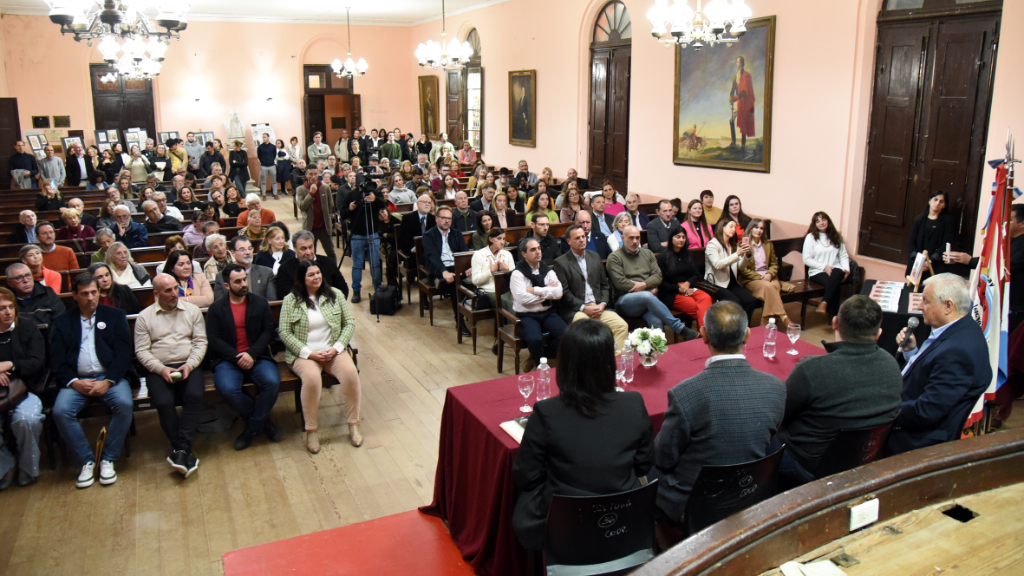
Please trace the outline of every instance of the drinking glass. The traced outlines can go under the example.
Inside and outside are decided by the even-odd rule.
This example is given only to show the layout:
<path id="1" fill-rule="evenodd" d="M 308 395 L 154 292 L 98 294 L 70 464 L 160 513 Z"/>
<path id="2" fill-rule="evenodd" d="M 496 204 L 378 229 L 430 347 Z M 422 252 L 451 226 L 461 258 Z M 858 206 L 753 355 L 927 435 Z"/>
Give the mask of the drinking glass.
<path id="1" fill-rule="evenodd" d="M 791 355 L 798 355 L 799 353 L 795 348 L 795 342 L 800 338 L 801 330 L 800 324 L 790 323 L 787 329 L 787 335 L 791 343 L 791 349 L 787 353 Z"/>
<path id="2" fill-rule="evenodd" d="M 528 399 L 534 388 L 534 376 L 531 374 L 523 374 L 518 377 L 518 386 L 519 392 L 523 395 L 525 404 L 520 409 L 521 412 L 526 413 L 532 412 L 532 408 L 528 403 Z"/>
<path id="3" fill-rule="evenodd" d="M 621 384 L 624 383 L 625 361 L 624 357 L 621 354 L 616 357 L 616 385 L 615 389 L 617 392 L 621 392 L 625 391 Z"/>

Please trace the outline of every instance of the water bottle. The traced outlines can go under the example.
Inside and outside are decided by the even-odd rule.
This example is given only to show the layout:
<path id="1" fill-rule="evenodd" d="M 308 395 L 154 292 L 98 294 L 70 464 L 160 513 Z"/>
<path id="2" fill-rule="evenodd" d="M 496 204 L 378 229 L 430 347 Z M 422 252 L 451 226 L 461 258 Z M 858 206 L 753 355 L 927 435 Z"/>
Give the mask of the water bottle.
<path id="1" fill-rule="evenodd" d="M 537 367 L 536 386 L 535 392 L 536 396 L 536 401 L 538 401 L 551 397 L 550 380 L 550 369 L 546 357 L 541 357 L 539 366 Z"/>
<path id="2" fill-rule="evenodd" d="M 775 357 L 776 351 L 776 343 L 778 330 L 775 322 L 775 318 L 771 318 L 765 329 L 765 339 L 763 347 L 763 356 L 770 359 Z"/>
<path id="3" fill-rule="evenodd" d="M 622 349 L 621 354 L 624 360 L 624 364 L 623 381 L 627 383 L 632 383 L 634 376 L 634 367 L 633 363 L 634 359 L 634 353 L 630 344 L 627 341 Z"/>

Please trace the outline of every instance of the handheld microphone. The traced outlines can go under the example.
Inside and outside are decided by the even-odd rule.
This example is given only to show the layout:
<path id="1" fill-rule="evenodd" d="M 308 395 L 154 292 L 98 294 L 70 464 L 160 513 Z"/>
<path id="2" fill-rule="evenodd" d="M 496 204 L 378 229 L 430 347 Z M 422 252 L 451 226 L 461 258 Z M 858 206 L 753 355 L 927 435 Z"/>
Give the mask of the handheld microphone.
<path id="1" fill-rule="evenodd" d="M 907 331 L 904 339 L 899 348 L 900 351 L 906 351 L 908 346 L 909 342 L 914 330 L 919 326 L 919 320 L 915 317 L 911 317 L 908 321 L 907 327 Z"/>

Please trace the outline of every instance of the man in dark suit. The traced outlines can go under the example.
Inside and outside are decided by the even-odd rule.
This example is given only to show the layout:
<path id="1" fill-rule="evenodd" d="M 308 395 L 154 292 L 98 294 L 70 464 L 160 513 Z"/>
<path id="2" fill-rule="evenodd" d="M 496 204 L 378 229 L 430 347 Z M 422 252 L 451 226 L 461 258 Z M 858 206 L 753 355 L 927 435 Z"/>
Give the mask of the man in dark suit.
<path id="1" fill-rule="evenodd" d="M 90 158 L 86 157 L 81 143 L 75 142 L 72 146 L 66 165 L 66 184 L 69 186 L 79 186 L 88 181 L 95 171 Z"/>
<path id="2" fill-rule="evenodd" d="M 668 405 L 663 424 L 655 440 L 655 466 L 648 475 L 650 479 L 659 478 L 657 505 L 668 521 L 677 528 L 682 524 L 688 498 L 701 467 L 705 465 L 729 465 L 752 461 L 766 456 L 770 442 L 781 424 L 785 412 L 786 388 L 780 378 L 754 370 L 740 352 L 749 335 L 746 312 L 730 300 L 712 305 L 699 331 L 711 354 L 703 371 L 668 390 Z"/>
<path id="3" fill-rule="evenodd" d="M 970 291 L 965 279 L 950 273 L 942 273 L 925 280 L 923 296 L 923 320 L 933 331 L 919 348 L 913 334 L 903 355 L 907 362 L 902 371 L 903 379 L 902 402 L 887 443 L 887 453 L 897 454 L 958 439 L 966 420 L 978 399 L 991 383 L 992 373 L 987 343 L 980 327 L 970 315 Z M 906 328 L 897 336 L 897 342 L 902 344 L 906 334 Z"/>
<path id="4" fill-rule="evenodd" d="M 532 126 L 530 123 L 530 117 L 531 103 L 527 94 L 526 79 L 521 79 L 515 86 L 515 90 L 516 102 L 513 117 L 512 138 L 519 140 L 532 140 Z"/>
<path id="5" fill-rule="evenodd" d="M 496 190 L 496 186 L 493 184 L 486 184 L 481 189 L 481 196 L 475 200 L 470 205 L 471 209 L 477 212 L 484 211 L 492 211 L 493 207 L 492 203 Z"/>
<path id="6" fill-rule="evenodd" d="M 431 202 L 429 196 L 423 195 L 418 198 L 416 204 L 416 212 L 410 213 L 403 216 L 399 230 L 398 242 L 400 250 L 408 255 L 414 254 L 415 246 L 415 236 L 425 236 L 426 232 L 435 227 L 436 221 L 434 214 L 430 214 Z"/>
<path id="7" fill-rule="evenodd" d="M 590 197 L 591 212 L 593 224 L 592 225 L 594 231 L 599 232 L 606 237 L 611 236 L 614 232 L 614 219 L 615 217 L 605 212 L 606 198 L 598 192 Z"/>
<path id="8" fill-rule="evenodd" d="M 649 216 L 639 210 L 640 199 L 638 195 L 634 193 L 630 193 L 626 195 L 625 203 L 626 211 L 629 213 L 632 224 L 642 230 L 646 230 L 649 220 Z"/>
<path id="9" fill-rule="evenodd" d="M 590 213 L 584 210 L 577 215 L 576 224 L 580 226 L 585 233 L 586 243 L 586 249 L 596 252 L 599 256 L 601 260 L 606 260 L 610 254 L 611 250 L 606 238 L 603 234 L 592 232 L 592 222 Z M 569 252 L 568 234 L 562 238 L 561 245 L 561 253 Z"/>
<path id="10" fill-rule="evenodd" d="M 456 209 L 453 211 L 454 227 L 461 232 L 472 232 L 476 230 L 476 226 L 477 212 L 470 208 L 468 196 L 466 192 L 461 190 L 456 193 L 455 200 Z"/>
<path id="11" fill-rule="evenodd" d="M 32 210 L 23 210 L 19 215 L 19 221 L 22 225 L 15 228 L 10 237 L 11 244 L 22 244 L 37 243 L 38 241 L 36 237 L 35 228 L 37 224 L 37 216 Z"/>
<path id="12" fill-rule="evenodd" d="M 611 300 L 610 284 L 600 257 L 596 252 L 587 249 L 586 234 L 580 224 L 573 224 L 567 231 L 570 250 L 556 259 L 553 267 L 563 288 L 563 293 L 560 305 L 560 314 L 567 325 L 575 321 L 590 318 L 599 320 L 610 328 L 614 336 L 616 353 L 620 351 L 628 334 L 628 325 L 621 317 L 609 308 Z"/>
<path id="13" fill-rule="evenodd" d="M 315 253 L 315 242 L 312 232 L 305 230 L 300 230 L 292 235 L 292 242 L 297 258 L 290 259 L 279 267 L 275 281 L 276 295 L 281 298 L 290 293 L 294 287 L 296 271 L 300 262 L 306 260 L 315 260 L 320 269 L 326 284 L 338 289 L 348 298 L 349 290 L 347 283 L 333 259 Z"/>
<path id="14" fill-rule="evenodd" d="M 657 254 L 666 249 L 670 240 L 668 233 L 670 228 L 678 223 L 672 215 L 672 206 L 669 200 L 661 200 L 658 205 L 657 213 L 659 217 L 649 222 L 646 228 L 647 232 L 647 245 L 651 252 Z"/>
<path id="15" fill-rule="evenodd" d="M 231 263 L 222 272 L 229 280 L 223 284 L 229 297 L 216 300 L 209 307 L 206 318 L 209 360 L 214 373 L 215 388 L 227 402 L 246 422 L 243 432 L 234 441 L 235 450 L 242 450 L 248 447 L 258 433 L 263 432 L 271 442 L 280 442 L 281 434 L 270 418 L 271 411 L 278 398 L 280 379 L 275 360 L 269 348 L 275 329 L 270 308 L 265 298 L 248 292 L 248 273 L 241 265 Z M 255 400 L 242 391 L 243 380 L 253 382 L 260 390 Z"/>
<path id="16" fill-rule="evenodd" d="M 452 219 L 452 210 L 446 206 L 442 206 L 437 212 L 435 227 L 428 230 L 422 237 L 422 242 L 424 253 L 421 260 L 437 283 L 439 291 L 449 295 L 454 316 L 458 317 L 457 306 L 456 278 L 454 274 L 454 254 L 460 252 L 466 252 L 470 250 L 466 244 L 462 233 L 451 229 Z M 467 337 L 472 335 L 464 325 L 459 327 Z"/>
<path id="17" fill-rule="evenodd" d="M 62 313 L 55 318 L 51 330 L 50 363 L 59 391 L 53 410 L 54 420 L 62 437 L 83 467 L 77 481 L 78 489 L 93 485 L 96 465 L 94 452 L 77 419 L 78 413 L 93 399 L 102 400 L 113 413 L 100 463 L 100 484 L 113 484 L 117 479 L 113 464 L 117 460 L 132 421 L 133 413 L 132 392 L 128 381 L 138 379 L 132 368 L 134 346 L 124 311 L 100 304 L 98 284 L 91 274 L 80 274 L 73 281 L 72 292 L 78 308 Z"/>
<path id="18" fill-rule="evenodd" d="M 243 267 L 247 275 L 247 281 L 248 293 L 262 297 L 269 301 L 283 300 L 283 295 L 278 296 L 272 269 L 265 266 L 253 264 L 253 252 L 252 243 L 247 236 L 238 236 L 228 241 L 228 247 L 235 263 Z M 214 283 L 215 300 L 220 300 L 229 295 L 224 286 L 226 281 L 222 272 L 217 273 Z"/>

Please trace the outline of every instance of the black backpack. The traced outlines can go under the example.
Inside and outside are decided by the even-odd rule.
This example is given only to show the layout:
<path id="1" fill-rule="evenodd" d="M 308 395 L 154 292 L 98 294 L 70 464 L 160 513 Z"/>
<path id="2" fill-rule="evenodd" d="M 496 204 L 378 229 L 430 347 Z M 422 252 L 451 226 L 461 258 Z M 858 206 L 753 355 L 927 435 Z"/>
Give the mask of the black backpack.
<path id="1" fill-rule="evenodd" d="M 402 295 L 400 290 L 395 286 L 389 285 L 378 290 L 371 296 L 370 303 L 370 313 L 390 316 L 395 314 L 402 306 Z"/>

